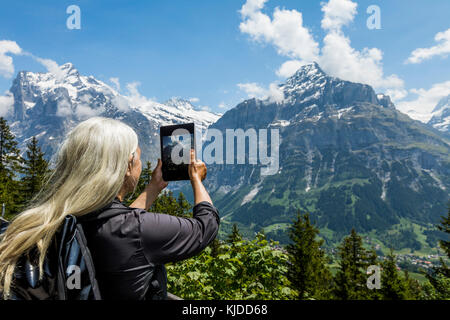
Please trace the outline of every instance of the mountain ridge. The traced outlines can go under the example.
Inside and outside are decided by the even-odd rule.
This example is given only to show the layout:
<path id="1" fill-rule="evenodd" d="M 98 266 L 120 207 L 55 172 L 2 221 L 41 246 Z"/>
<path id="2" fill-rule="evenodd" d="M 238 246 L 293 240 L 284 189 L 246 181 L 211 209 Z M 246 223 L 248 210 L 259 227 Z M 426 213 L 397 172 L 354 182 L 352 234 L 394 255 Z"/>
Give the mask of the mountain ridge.
<path id="1" fill-rule="evenodd" d="M 81 121 L 93 116 L 104 116 L 119 119 L 132 126 L 138 134 L 143 155 L 143 159 L 155 162 L 159 155 L 159 126 L 184 122 L 195 122 L 199 128 L 205 128 L 218 119 L 219 115 L 203 110 L 199 110 L 188 101 L 177 98 L 172 98 L 167 105 L 146 98 L 135 92 L 128 96 L 124 96 L 110 86 L 92 76 L 82 76 L 72 63 L 66 63 L 46 73 L 42 72 L 19 71 L 13 81 L 10 91 L 14 98 L 13 112 L 5 118 L 11 123 L 11 130 L 16 136 L 19 143 L 19 148 L 24 152 L 28 140 L 33 136 L 37 136 L 46 154 L 54 154 L 65 133 Z"/>
<path id="2" fill-rule="evenodd" d="M 441 99 L 433 110 L 431 119 L 429 120 L 428 124 L 434 128 L 446 134 L 450 135 L 450 95 Z"/>
<path id="3" fill-rule="evenodd" d="M 404 219 L 424 224 L 435 223 L 446 210 L 450 187 L 450 142 L 443 135 L 397 110 L 388 96 L 376 93 L 370 86 L 351 82 L 327 76 L 317 64 L 304 66 L 279 87 L 285 92 L 285 98 L 280 104 L 269 100 L 247 99 L 227 112 L 210 127 L 225 132 L 226 128 L 259 129 L 277 128 L 280 132 L 280 168 L 276 175 L 263 177 L 259 175 L 260 165 L 212 165 L 208 174 L 208 187 L 212 190 L 213 198 L 230 224 L 236 222 L 248 231 L 255 232 L 262 228 L 272 232 L 276 226 L 289 224 L 298 209 L 310 212 L 321 228 L 327 229 L 331 235 L 346 234 L 354 227 L 363 232 L 384 232 Z M 275 231 L 269 236 L 277 236 Z"/>

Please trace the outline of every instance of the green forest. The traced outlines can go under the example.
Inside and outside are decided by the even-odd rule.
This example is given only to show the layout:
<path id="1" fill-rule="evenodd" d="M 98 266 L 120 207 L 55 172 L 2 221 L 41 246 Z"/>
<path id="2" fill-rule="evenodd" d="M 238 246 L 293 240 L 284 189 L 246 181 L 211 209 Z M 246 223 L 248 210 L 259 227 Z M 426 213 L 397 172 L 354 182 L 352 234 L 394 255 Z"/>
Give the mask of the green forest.
<path id="1" fill-rule="evenodd" d="M 393 248 L 387 256 L 378 256 L 376 250 L 363 245 L 363 238 L 353 229 L 340 243 L 335 251 L 331 253 L 324 249 L 324 242 L 316 225 L 311 221 L 308 213 L 298 211 L 287 232 L 289 244 L 282 246 L 277 242 L 267 238 L 264 232 L 258 232 L 253 239 L 244 238 L 237 226 L 233 226 L 224 240 L 215 239 L 200 255 L 167 266 L 169 292 L 185 299 L 280 299 L 284 300 L 299 299 L 368 300 L 425 300 L 450 299 L 450 269 L 446 262 L 450 255 L 450 242 L 445 239 L 438 239 L 441 248 L 447 257 L 445 261 L 441 256 L 439 265 L 427 271 L 418 269 L 423 275 L 424 280 L 420 282 L 412 278 L 405 268 L 399 268 Z M 35 137 L 28 141 L 27 148 L 22 156 L 14 136 L 5 120 L 0 117 L 0 201 L 5 219 L 10 220 L 23 209 L 41 187 L 51 169 L 49 164 Z M 170 190 L 161 194 L 153 204 L 150 211 L 188 218 L 192 217 L 192 206 L 181 192 L 176 198 Z M 135 192 L 124 203 L 128 205 L 141 193 L 151 177 L 151 162 L 146 162 Z M 429 235 L 450 234 L 450 207 L 447 213 L 443 212 L 441 222 L 436 228 L 436 232 Z M 407 241 L 407 234 L 412 230 L 405 230 L 400 239 L 386 239 L 386 241 Z"/>

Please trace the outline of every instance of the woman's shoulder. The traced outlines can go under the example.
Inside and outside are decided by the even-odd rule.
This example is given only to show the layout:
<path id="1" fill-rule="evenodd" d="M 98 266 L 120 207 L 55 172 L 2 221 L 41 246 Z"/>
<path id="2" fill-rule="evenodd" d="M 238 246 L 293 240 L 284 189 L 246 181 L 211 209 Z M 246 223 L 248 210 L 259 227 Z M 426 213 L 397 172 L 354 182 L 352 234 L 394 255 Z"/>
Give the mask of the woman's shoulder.
<path id="1" fill-rule="evenodd" d="M 77 218 L 81 222 L 87 222 L 103 220 L 108 220 L 116 216 L 133 213 L 136 208 L 129 207 L 124 204 L 116 197 L 113 201 L 102 208 L 93 212 L 91 212 L 80 217 Z"/>

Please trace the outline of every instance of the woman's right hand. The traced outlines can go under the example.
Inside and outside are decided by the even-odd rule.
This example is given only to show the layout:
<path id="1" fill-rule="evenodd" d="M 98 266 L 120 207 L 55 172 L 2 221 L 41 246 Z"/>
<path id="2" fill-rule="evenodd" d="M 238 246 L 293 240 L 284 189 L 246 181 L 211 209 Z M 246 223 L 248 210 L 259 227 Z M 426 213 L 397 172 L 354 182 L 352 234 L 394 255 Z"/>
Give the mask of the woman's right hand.
<path id="1" fill-rule="evenodd" d="M 196 159 L 194 149 L 191 149 L 190 156 L 190 163 L 188 169 L 188 171 L 191 182 L 202 181 L 206 178 L 207 173 L 207 169 L 205 163 L 201 161 Z"/>
<path id="2" fill-rule="evenodd" d="M 195 153 L 193 149 L 191 149 L 190 158 L 190 162 L 189 166 L 188 171 L 192 186 L 194 195 L 194 201 L 195 205 L 201 202 L 205 201 L 213 204 L 211 199 L 202 182 L 205 178 L 207 173 L 207 169 L 205 164 L 201 161 L 195 159 Z"/>

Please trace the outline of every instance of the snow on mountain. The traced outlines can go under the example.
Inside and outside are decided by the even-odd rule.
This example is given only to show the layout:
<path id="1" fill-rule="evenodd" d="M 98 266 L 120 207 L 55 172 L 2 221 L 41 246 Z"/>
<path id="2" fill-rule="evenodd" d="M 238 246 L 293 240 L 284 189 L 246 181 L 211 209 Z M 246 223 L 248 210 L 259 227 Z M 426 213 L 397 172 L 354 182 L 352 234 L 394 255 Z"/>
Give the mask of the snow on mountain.
<path id="1" fill-rule="evenodd" d="M 274 149 L 278 156 L 273 163 L 273 175 L 262 175 L 260 169 L 266 166 L 260 161 L 254 165 L 248 161 L 242 164 L 211 164 L 205 184 L 223 215 L 231 223 L 239 223 L 248 233 L 263 229 L 275 230 L 282 223 L 289 223 L 298 208 L 309 212 L 317 218 L 319 227 L 325 227 L 333 231 L 333 235 L 347 233 L 355 226 L 361 230 L 386 230 L 403 219 L 433 224 L 446 209 L 450 184 L 449 176 L 450 146 L 447 139 L 438 135 L 426 125 L 412 119 L 396 109 L 389 96 L 375 92 L 369 85 L 351 82 L 326 75 L 316 63 L 303 66 L 279 88 L 285 93 L 283 102 L 272 102 L 268 99 L 248 99 L 229 110 L 211 127 L 225 133 L 228 128 L 259 129 L 278 129 L 280 144 L 267 146 L 273 156 Z M 287 239 L 283 233 L 275 231 L 270 236 L 281 241 Z M 247 159 L 251 156 L 245 151 L 243 158 Z"/>
<path id="2" fill-rule="evenodd" d="M 172 98 L 163 103 L 160 103 L 152 101 L 148 101 L 144 104 L 137 106 L 137 109 L 141 111 L 143 115 L 147 117 L 148 119 L 164 125 L 168 125 L 183 122 L 195 122 L 198 127 L 205 129 L 211 124 L 217 121 L 220 116 L 217 114 L 203 110 L 196 110 L 194 106 L 189 101 L 179 98 Z"/>
<path id="3" fill-rule="evenodd" d="M 27 141 L 33 136 L 39 136 L 44 152 L 53 154 L 66 132 L 85 119 L 95 116 L 103 116 L 121 120 L 133 127 L 138 134 L 144 159 L 155 161 L 159 153 L 159 126 L 180 123 L 195 122 L 200 128 L 204 129 L 217 120 L 220 115 L 197 108 L 187 101 L 179 98 L 173 98 L 164 103 L 160 103 L 136 94 L 123 95 L 108 85 L 92 76 L 85 76 L 80 74 L 71 63 L 66 63 L 47 73 L 39 73 L 24 71 L 19 72 L 12 85 L 10 90 L 14 98 L 14 111 L 7 119 L 22 151 L 25 150 Z"/>
<path id="4" fill-rule="evenodd" d="M 450 95 L 440 100 L 432 112 L 432 116 L 428 123 L 428 124 L 432 126 L 438 130 L 443 132 L 450 133 Z"/>

